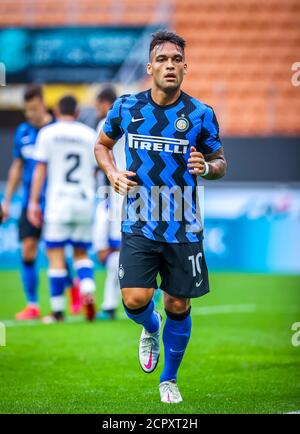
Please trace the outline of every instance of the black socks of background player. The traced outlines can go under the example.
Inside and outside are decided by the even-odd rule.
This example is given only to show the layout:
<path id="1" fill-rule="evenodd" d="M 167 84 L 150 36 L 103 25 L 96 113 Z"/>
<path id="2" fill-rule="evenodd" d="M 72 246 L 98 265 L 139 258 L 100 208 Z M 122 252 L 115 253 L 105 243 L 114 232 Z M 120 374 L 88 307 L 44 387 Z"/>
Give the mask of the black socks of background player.
<path id="1" fill-rule="evenodd" d="M 30 304 L 38 304 L 38 273 L 36 267 L 35 261 L 28 261 L 23 259 L 21 266 L 21 273 L 23 286 L 27 301 Z"/>

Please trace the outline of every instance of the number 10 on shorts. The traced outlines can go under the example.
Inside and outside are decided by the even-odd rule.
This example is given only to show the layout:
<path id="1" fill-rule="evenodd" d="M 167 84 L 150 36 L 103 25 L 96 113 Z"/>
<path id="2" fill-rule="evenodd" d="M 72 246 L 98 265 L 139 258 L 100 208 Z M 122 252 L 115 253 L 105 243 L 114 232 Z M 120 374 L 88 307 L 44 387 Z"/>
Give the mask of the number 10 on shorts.
<path id="1" fill-rule="evenodd" d="M 199 275 L 199 278 L 201 278 L 201 266 L 202 256 L 203 256 L 202 252 L 199 252 L 196 256 L 194 255 L 189 256 L 188 259 L 192 263 L 192 267 L 193 277 L 197 277 L 197 271 Z M 200 281 L 196 283 L 197 288 L 201 283 L 203 279 L 200 280 Z"/>

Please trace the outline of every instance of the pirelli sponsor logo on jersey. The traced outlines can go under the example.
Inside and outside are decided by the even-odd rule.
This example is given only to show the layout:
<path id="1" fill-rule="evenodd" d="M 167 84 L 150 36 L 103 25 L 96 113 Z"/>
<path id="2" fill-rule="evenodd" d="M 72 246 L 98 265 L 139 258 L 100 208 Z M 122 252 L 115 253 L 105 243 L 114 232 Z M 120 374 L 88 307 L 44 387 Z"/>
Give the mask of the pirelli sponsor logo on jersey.
<path id="1" fill-rule="evenodd" d="M 177 154 L 186 154 L 188 148 L 189 142 L 188 140 L 163 137 L 153 136 L 134 134 L 128 134 L 128 142 L 129 148 L 138 149 L 143 149 L 149 151 L 159 152 L 163 152 Z"/>

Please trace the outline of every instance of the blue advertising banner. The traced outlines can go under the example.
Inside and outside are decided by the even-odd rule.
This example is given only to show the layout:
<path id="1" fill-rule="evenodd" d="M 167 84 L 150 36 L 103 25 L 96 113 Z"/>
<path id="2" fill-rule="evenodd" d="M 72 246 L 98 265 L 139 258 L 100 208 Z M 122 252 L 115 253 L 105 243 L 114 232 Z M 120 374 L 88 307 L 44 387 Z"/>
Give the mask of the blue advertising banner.
<path id="1" fill-rule="evenodd" d="M 266 188 L 262 187 L 234 188 L 210 188 L 206 190 L 205 199 L 205 248 L 207 261 L 211 269 L 221 271 L 260 272 L 265 273 L 300 273 L 300 188 L 279 187 Z"/>
<path id="2" fill-rule="evenodd" d="M 61 28 L 57 27 L 43 28 L 10 28 L 0 30 L 0 61 L 6 66 L 7 83 L 39 82 L 43 83 L 64 82 L 83 83 L 107 81 L 112 79 L 135 45 L 136 41 L 140 38 L 144 30 L 143 26 L 129 27 L 94 27 L 67 27 Z M 136 52 L 136 56 L 140 56 L 140 53 Z M 133 63 L 137 59 L 132 58 Z"/>
<path id="3" fill-rule="evenodd" d="M 254 220 L 243 217 L 238 219 L 213 219 L 207 218 L 205 228 L 205 247 L 206 257 L 208 265 L 211 270 L 221 271 L 268 273 L 285 273 L 300 274 L 300 222 L 272 221 L 265 217 Z"/>

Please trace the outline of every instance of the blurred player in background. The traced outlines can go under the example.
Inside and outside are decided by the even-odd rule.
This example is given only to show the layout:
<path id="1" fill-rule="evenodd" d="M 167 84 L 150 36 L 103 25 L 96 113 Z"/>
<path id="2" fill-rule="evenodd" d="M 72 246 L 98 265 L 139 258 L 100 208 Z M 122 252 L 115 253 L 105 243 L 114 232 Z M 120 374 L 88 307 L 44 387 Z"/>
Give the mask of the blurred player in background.
<path id="1" fill-rule="evenodd" d="M 97 319 L 104 320 L 115 319 L 116 311 L 119 302 L 120 294 L 120 288 L 118 276 L 119 255 L 121 240 L 121 214 L 122 202 L 116 193 L 109 187 L 109 183 L 105 174 L 100 169 L 97 177 L 98 185 L 98 192 L 101 187 L 102 197 L 106 192 L 107 198 L 103 200 L 97 205 L 94 228 L 93 241 L 94 250 L 96 251 L 99 262 L 106 265 L 107 273 L 104 285 L 103 297 L 103 301 L 100 312 L 97 315 Z M 99 134 L 105 121 L 107 114 L 117 97 L 114 87 L 108 86 L 101 90 L 97 96 L 95 105 L 99 121 L 97 127 L 97 133 Z M 125 170 L 125 158 L 124 141 L 120 140 L 113 149 L 113 154 L 118 166 Z"/>
<path id="2" fill-rule="evenodd" d="M 96 97 L 95 103 L 96 117 L 96 130 L 97 134 L 99 134 L 105 121 L 107 113 L 112 106 L 117 97 L 115 89 L 111 86 L 106 86 L 100 91 Z M 97 187 L 109 186 L 110 184 L 104 172 L 98 167 L 97 174 Z M 120 159 L 120 152 L 117 152 L 118 155 Z M 118 150 L 120 151 L 120 146 Z"/>
<path id="3" fill-rule="evenodd" d="M 121 236 L 120 228 L 121 224 L 121 209 L 116 210 L 110 194 L 106 199 L 102 199 L 97 206 L 94 228 L 93 240 L 94 250 L 96 251 L 99 262 L 106 266 L 106 270 L 107 272 L 103 292 L 103 302 L 100 310 L 97 315 L 97 319 L 104 320 L 112 320 L 116 318 L 116 311 L 119 303 L 120 295 L 120 288 L 118 276 L 119 256 L 120 252 Z M 114 211 L 118 213 L 117 215 L 113 216 Z"/>
<path id="4" fill-rule="evenodd" d="M 36 261 L 38 250 L 38 244 L 41 233 L 41 229 L 34 226 L 28 221 L 27 214 L 28 203 L 31 185 L 33 171 L 35 166 L 34 155 L 36 139 L 38 133 L 41 128 L 55 121 L 48 112 L 43 99 L 42 89 L 38 86 L 29 86 L 24 93 L 24 112 L 27 121 L 22 123 L 17 129 L 15 134 L 14 153 L 14 158 L 11 166 L 9 172 L 7 184 L 2 205 L 3 209 L 3 220 L 8 219 L 10 212 L 10 204 L 13 196 L 22 178 L 22 207 L 21 216 L 19 222 L 19 238 L 21 242 L 22 250 L 22 256 L 21 271 L 23 287 L 27 302 L 27 305 L 24 310 L 16 314 L 16 320 L 29 320 L 38 318 L 40 314 L 38 303 L 38 286 L 39 282 Z M 44 186 L 41 186 L 40 207 L 44 209 Z"/>
<path id="5" fill-rule="evenodd" d="M 209 291 L 208 275 L 203 249 L 203 228 L 197 202 L 197 186 L 201 175 L 207 179 L 219 179 L 225 174 L 226 166 L 222 145 L 219 138 L 218 124 L 212 108 L 181 91 L 181 84 L 187 69 L 185 61 L 185 41 L 174 32 L 161 31 L 154 34 L 150 45 L 147 72 L 153 79 L 152 88 L 136 95 L 125 95 L 117 100 L 109 112 L 104 126 L 95 147 L 96 160 L 106 173 L 114 189 L 121 194 L 127 194 L 127 214 L 122 222 L 122 240 L 119 273 L 124 308 L 128 317 L 143 327 L 139 345 L 139 362 L 144 372 L 151 373 L 156 369 L 160 355 L 160 333 L 162 316 L 154 310 L 153 293 L 157 285 L 157 273 L 161 274 L 166 320 L 163 332 L 164 356 L 164 367 L 160 379 L 159 389 L 161 401 L 168 404 L 181 402 L 182 398 L 177 385 L 177 374 L 191 335 L 190 299 L 202 296 Z M 174 190 L 168 197 L 169 214 L 165 216 L 164 209 L 158 210 L 158 215 L 154 220 L 147 214 L 143 220 L 137 214 L 135 193 L 139 194 L 139 208 L 153 209 L 158 207 L 153 198 L 153 186 Z M 111 149 L 122 135 L 126 136 L 127 171 L 120 171 L 112 157 Z M 181 206 L 187 206 L 191 213 L 185 211 L 179 220 L 175 211 Z"/>
<path id="6" fill-rule="evenodd" d="M 87 251 L 91 244 L 92 233 L 92 222 L 94 209 L 95 189 L 95 161 L 92 151 L 93 142 L 96 135 L 95 131 L 89 127 L 76 121 L 78 114 L 76 99 L 72 96 L 65 96 L 59 101 L 56 113 L 58 122 L 43 129 L 38 136 L 35 154 L 37 162 L 33 177 L 28 214 L 29 219 L 35 227 L 40 227 L 42 223 L 42 215 L 39 201 L 43 184 L 47 175 L 47 182 L 44 235 L 49 263 L 48 271 L 52 313 L 47 322 L 64 320 L 65 300 L 64 293 L 66 285 L 67 274 L 64 247 L 70 243 L 73 247 L 74 266 L 78 275 L 86 318 L 90 320 L 95 317 L 95 306 L 94 302 L 95 286 L 92 261 L 88 258 Z"/>
<path id="7" fill-rule="evenodd" d="M 99 92 L 96 98 L 95 105 L 96 112 L 97 116 L 97 133 L 99 133 L 105 121 L 108 112 L 117 98 L 117 95 L 115 89 L 111 86 L 106 86 Z"/>

